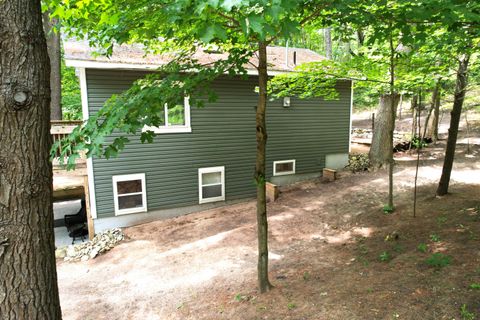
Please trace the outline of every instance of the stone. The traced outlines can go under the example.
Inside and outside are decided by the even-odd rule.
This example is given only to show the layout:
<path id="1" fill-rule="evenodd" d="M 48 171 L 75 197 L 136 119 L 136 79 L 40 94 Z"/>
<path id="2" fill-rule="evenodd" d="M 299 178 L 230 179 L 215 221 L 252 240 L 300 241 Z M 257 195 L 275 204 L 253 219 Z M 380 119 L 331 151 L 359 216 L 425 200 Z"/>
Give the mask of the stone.
<path id="1" fill-rule="evenodd" d="M 67 256 L 67 251 L 65 247 L 64 247 L 57 249 L 55 252 L 55 256 L 57 259 L 61 259 L 65 258 L 66 254 Z"/>
<path id="2" fill-rule="evenodd" d="M 116 244 L 124 239 L 124 235 L 121 229 L 115 228 L 116 229 L 107 230 L 101 233 L 96 235 L 92 240 L 85 243 L 75 245 L 71 245 L 65 248 L 61 248 L 65 254 L 63 255 L 58 248 L 58 255 L 56 254 L 57 258 L 64 258 L 64 261 L 86 261 L 90 259 L 94 259 L 96 257 L 100 254 L 114 248 Z"/>

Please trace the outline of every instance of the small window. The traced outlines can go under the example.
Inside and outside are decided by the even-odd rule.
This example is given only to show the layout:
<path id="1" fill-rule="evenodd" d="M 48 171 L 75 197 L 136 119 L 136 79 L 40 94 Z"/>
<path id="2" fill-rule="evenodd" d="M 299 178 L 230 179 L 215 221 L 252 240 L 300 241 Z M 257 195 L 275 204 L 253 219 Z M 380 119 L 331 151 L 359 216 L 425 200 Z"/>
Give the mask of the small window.
<path id="1" fill-rule="evenodd" d="M 166 104 L 165 103 L 163 110 L 161 110 L 159 114 L 161 126 L 157 127 L 145 126 L 143 130 L 145 131 L 149 130 L 158 133 L 174 133 L 191 132 L 190 117 L 190 112 L 189 97 L 184 97 L 184 103 L 171 106 Z"/>
<path id="2" fill-rule="evenodd" d="M 225 200 L 225 180 L 224 175 L 225 169 L 222 165 L 221 167 L 201 168 L 199 170 L 199 203 L 205 203 Z"/>
<path id="3" fill-rule="evenodd" d="M 295 160 L 285 160 L 281 161 L 274 161 L 273 166 L 273 175 L 276 176 L 282 175 L 295 174 Z"/>
<path id="4" fill-rule="evenodd" d="M 117 215 L 148 211 L 147 210 L 146 201 L 145 178 L 145 174 L 132 174 L 128 175 L 112 176 L 115 207 L 115 214 Z"/>

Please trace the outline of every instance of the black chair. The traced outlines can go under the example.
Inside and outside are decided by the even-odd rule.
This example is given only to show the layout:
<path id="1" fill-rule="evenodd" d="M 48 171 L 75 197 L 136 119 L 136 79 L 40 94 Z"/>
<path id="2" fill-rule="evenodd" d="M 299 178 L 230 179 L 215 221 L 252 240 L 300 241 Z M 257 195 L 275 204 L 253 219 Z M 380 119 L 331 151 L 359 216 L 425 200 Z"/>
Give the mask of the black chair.
<path id="1" fill-rule="evenodd" d="M 81 207 L 79 211 L 75 214 L 65 215 L 64 218 L 65 225 L 68 231 L 71 238 L 73 238 L 72 243 L 73 244 L 77 238 L 81 238 L 83 242 L 85 237 L 88 233 L 88 229 L 86 223 L 87 222 L 86 203 L 84 197 L 81 200 Z"/>

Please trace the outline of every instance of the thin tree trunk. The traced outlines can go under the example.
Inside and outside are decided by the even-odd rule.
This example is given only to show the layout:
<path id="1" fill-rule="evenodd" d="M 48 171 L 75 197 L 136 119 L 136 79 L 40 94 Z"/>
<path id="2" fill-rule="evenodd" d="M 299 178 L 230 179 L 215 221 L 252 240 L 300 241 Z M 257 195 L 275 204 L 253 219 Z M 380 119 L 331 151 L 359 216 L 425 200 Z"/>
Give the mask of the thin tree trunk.
<path id="1" fill-rule="evenodd" d="M 0 104 L 0 319 L 61 319 L 54 249 L 52 194 L 52 168 L 49 159 L 49 150 L 52 143 L 50 133 L 50 96 L 49 75 L 50 71 L 39 0 L 2 0 L 0 4 Z"/>
<path id="2" fill-rule="evenodd" d="M 470 154 L 471 153 L 470 142 L 470 131 L 468 117 L 468 111 L 464 112 L 464 116 L 466 124 L 466 129 L 467 145 L 467 149 L 466 154 Z"/>
<path id="3" fill-rule="evenodd" d="M 450 179 L 455 153 L 459 124 L 466 91 L 468 78 L 467 74 L 468 70 L 469 56 L 465 55 L 459 62 L 457 73 L 456 85 L 453 106 L 451 113 L 450 127 L 448 131 L 448 136 L 442 173 L 436 193 L 439 196 L 447 195 L 448 191 Z"/>
<path id="4" fill-rule="evenodd" d="M 256 113 L 256 139 L 257 143 L 256 164 L 255 178 L 257 187 L 257 217 L 258 239 L 258 282 L 260 293 L 268 292 L 272 287 L 269 281 L 268 272 L 268 227 L 266 201 L 266 176 L 265 171 L 267 134 L 266 123 L 267 86 L 268 77 L 267 70 L 267 63 L 266 44 L 263 42 L 259 42 L 259 64 L 258 68 L 259 80 L 259 98 Z"/>
<path id="5" fill-rule="evenodd" d="M 427 130 L 426 137 L 430 137 L 435 144 L 438 140 L 438 132 L 440 104 L 441 93 L 439 88 L 438 92 L 435 97 L 433 109 L 433 111 L 429 120 Z"/>
<path id="6" fill-rule="evenodd" d="M 402 120 L 402 116 L 403 102 L 403 94 L 400 94 L 400 100 L 398 108 L 398 119 L 401 120 Z"/>
<path id="7" fill-rule="evenodd" d="M 333 56 L 332 41 L 331 32 L 331 28 L 325 28 L 324 31 L 324 36 L 325 50 L 325 54 L 327 59 L 332 60 Z"/>
<path id="8" fill-rule="evenodd" d="M 419 167 L 420 157 L 420 153 L 423 143 L 422 139 L 420 139 L 417 148 L 417 152 L 416 169 L 414 183 L 414 190 L 413 211 L 413 215 L 414 219 L 416 217 L 417 197 L 417 186 Z M 419 111 L 418 113 L 418 117 L 417 121 L 418 125 L 418 135 L 420 138 L 421 134 L 421 123 L 420 119 L 421 115 Z M 422 96 L 421 91 L 420 89 L 419 100 L 419 105 L 423 104 L 422 103 Z"/>
<path id="9" fill-rule="evenodd" d="M 432 131 L 433 131 L 431 127 L 433 123 L 435 117 L 434 113 L 439 94 L 440 94 L 440 84 L 437 80 L 437 83 L 432 93 L 432 98 L 430 106 L 429 111 L 425 120 L 424 132 L 423 133 L 423 138 L 432 138 Z"/>
<path id="10" fill-rule="evenodd" d="M 412 139 L 414 139 L 415 138 L 417 130 L 417 113 L 419 108 L 418 105 L 418 95 L 414 94 L 416 95 L 412 96 L 411 104 L 412 116 L 412 133 L 411 131 Z"/>
<path id="11" fill-rule="evenodd" d="M 392 111 L 392 107 L 396 108 L 398 104 L 400 95 L 394 94 L 393 100 L 390 94 L 380 96 L 379 107 L 376 113 L 374 124 L 374 128 L 369 156 L 370 161 L 375 168 L 380 168 L 390 163 L 390 159 L 393 148 L 393 133 L 394 121 L 391 114 L 397 110 Z"/>
<path id="12" fill-rule="evenodd" d="M 391 33 L 390 36 L 389 42 L 390 50 L 390 98 L 390 120 L 391 124 L 390 128 L 390 138 L 388 142 L 389 150 L 389 185 L 388 208 L 389 212 L 394 210 L 393 194 L 393 170 L 394 166 L 393 143 L 393 139 L 395 128 L 396 108 L 399 102 L 400 96 L 395 93 L 395 49 L 393 43 L 393 38 Z"/>
<path id="13" fill-rule="evenodd" d="M 43 22 L 47 43 L 47 47 L 51 68 L 50 78 L 51 96 L 50 108 L 51 116 L 51 120 L 62 120 L 61 97 L 61 50 L 60 33 L 53 30 L 54 26 L 58 23 L 56 19 L 50 20 L 49 14 L 46 10 L 43 15 Z"/>

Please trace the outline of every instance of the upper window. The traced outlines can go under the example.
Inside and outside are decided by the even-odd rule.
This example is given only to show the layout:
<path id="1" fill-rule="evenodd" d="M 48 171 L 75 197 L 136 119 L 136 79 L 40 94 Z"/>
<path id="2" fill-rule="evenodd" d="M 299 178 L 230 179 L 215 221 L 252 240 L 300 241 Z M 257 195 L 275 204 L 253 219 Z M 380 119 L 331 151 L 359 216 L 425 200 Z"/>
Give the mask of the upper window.
<path id="1" fill-rule="evenodd" d="M 145 174 L 132 174 L 128 175 L 112 176 L 115 207 L 115 214 L 117 215 L 147 211 L 146 198 L 145 178 Z"/>
<path id="2" fill-rule="evenodd" d="M 225 169 L 222 165 L 221 167 L 199 168 L 199 203 L 204 203 L 225 200 L 225 179 L 224 177 Z"/>
<path id="3" fill-rule="evenodd" d="M 285 160 L 281 161 L 274 161 L 273 166 L 273 175 L 276 176 L 282 175 L 295 174 L 295 160 Z"/>
<path id="4" fill-rule="evenodd" d="M 161 110 L 159 115 L 160 117 L 161 125 L 157 127 L 145 126 L 143 130 L 150 130 L 156 133 L 174 133 L 191 132 L 190 117 L 190 111 L 189 98 L 185 96 L 183 104 L 179 104 L 172 106 L 165 104 L 163 110 Z"/>

